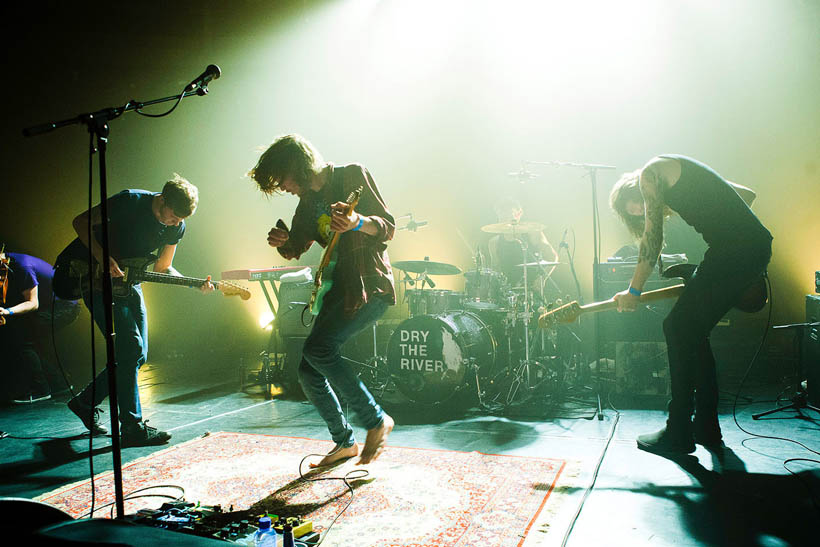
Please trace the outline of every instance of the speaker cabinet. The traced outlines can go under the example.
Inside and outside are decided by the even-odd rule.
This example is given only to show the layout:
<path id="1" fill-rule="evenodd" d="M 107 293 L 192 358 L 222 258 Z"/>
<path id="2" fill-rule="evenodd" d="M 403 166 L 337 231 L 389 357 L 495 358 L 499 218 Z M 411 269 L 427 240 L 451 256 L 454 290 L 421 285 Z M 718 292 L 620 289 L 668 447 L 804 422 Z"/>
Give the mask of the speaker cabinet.
<path id="1" fill-rule="evenodd" d="M 278 314 L 276 320 L 279 333 L 282 337 L 307 337 L 312 329 L 312 321 L 313 317 L 309 311 L 304 311 L 305 307 L 309 302 L 313 286 L 313 282 L 300 282 L 298 283 L 281 283 L 279 291 Z"/>
<path id="2" fill-rule="evenodd" d="M 599 320 L 601 341 L 605 343 L 618 341 L 649 342 L 661 342 L 665 341 L 662 322 L 671 309 L 675 302 L 673 298 L 653 302 L 639 307 L 635 312 L 626 313 L 608 312 L 601 313 Z M 627 288 L 630 279 L 612 279 L 613 272 L 607 270 L 610 275 L 602 277 L 599 287 L 600 299 L 606 299 Z M 668 280 L 660 278 L 655 274 L 644 284 L 643 291 L 649 291 L 675 285 L 680 283 L 679 279 Z"/>

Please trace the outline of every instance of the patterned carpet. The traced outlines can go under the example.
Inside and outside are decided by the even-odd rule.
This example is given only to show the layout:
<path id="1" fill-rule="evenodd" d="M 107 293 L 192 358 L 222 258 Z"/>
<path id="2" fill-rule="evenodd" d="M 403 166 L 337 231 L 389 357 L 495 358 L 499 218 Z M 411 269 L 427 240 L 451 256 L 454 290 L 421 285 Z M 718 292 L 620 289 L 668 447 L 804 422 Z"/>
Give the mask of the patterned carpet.
<path id="1" fill-rule="evenodd" d="M 567 464 L 565 460 L 397 447 L 390 446 L 377 461 L 365 467 L 371 476 L 354 482 L 354 501 L 329 532 L 323 546 L 398 547 L 510 547 L 524 545 L 530 531 L 549 529 L 548 515 L 555 514 L 555 492 Z M 185 500 L 258 514 L 265 509 L 280 515 L 305 515 L 322 534 L 351 498 L 348 490 L 341 481 L 302 482 L 297 468 L 305 454 L 326 452 L 333 447 L 329 442 L 301 438 L 220 432 L 163 450 L 123 466 L 124 492 L 128 493 L 148 486 L 177 484 L 185 489 Z M 83 481 L 40 496 L 38 500 L 54 505 L 80 518 L 90 509 L 90 481 Z M 97 506 L 113 501 L 113 474 L 109 472 L 96 476 Z M 357 468 L 352 460 L 328 470 L 308 473 L 309 478 L 339 477 Z M 126 514 L 147 507 L 158 507 L 165 499 L 148 497 L 126 501 Z M 144 493 L 179 495 L 178 489 L 161 488 Z M 95 512 L 97 517 L 108 516 L 110 508 Z"/>

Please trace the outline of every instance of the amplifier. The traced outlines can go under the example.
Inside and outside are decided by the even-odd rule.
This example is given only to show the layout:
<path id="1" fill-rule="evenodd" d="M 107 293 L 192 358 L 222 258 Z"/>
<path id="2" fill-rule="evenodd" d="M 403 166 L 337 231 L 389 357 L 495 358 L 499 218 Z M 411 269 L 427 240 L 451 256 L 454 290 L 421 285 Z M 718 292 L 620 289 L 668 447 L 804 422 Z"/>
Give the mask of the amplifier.
<path id="1" fill-rule="evenodd" d="M 302 322 L 302 313 L 305 307 L 309 302 L 313 287 L 313 281 L 301 282 L 282 283 L 279 288 L 278 315 L 276 319 L 276 325 L 282 337 L 299 336 L 307 337 L 312 328 L 312 316 L 309 311 L 304 314 L 305 320 L 309 323 L 306 327 Z"/>
<path id="2" fill-rule="evenodd" d="M 600 279 L 606 281 L 620 281 L 624 282 L 624 288 L 631 279 L 637 265 L 637 261 L 624 261 L 612 259 L 609 261 L 598 264 L 598 270 Z M 674 265 L 682 264 L 687 262 L 685 255 L 662 255 L 662 263 L 664 269 Z M 665 280 L 659 275 L 657 267 L 655 267 L 647 280 Z M 681 282 L 677 278 L 676 283 Z"/>
<path id="3" fill-rule="evenodd" d="M 803 371 L 806 377 L 808 389 L 808 398 L 811 405 L 820 406 L 820 326 L 804 328 L 803 339 L 800 357 Z M 811 323 L 820 321 L 820 295 L 806 295 L 806 322 Z"/>
<path id="4" fill-rule="evenodd" d="M 639 308 L 634 312 L 618 314 L 613 312 L 601 313 L 599 321 L 601 342 L 630 341 L 661 342 L 665 340 L 662 325 L 663 320 L 675 303 L 675 299 L 657 301 Z M 599 268 L 600 278 L 599 299 L 608 299 L 618 292 L 626 289 L 636 267 L 636 263 L 600 263 Z M 654 270 L 643 287 L 644 292 L 679 284 L 681 279 L 664 279 Z"/>
<path id="5" fill-rule="evenodd" d="M 669 370 L 666 344 L 661 342 L 615 342 L 615 360 L 616 372 L 615 385 L 616 393 L 627 395 L 640 395 L 669 396 Z"/>

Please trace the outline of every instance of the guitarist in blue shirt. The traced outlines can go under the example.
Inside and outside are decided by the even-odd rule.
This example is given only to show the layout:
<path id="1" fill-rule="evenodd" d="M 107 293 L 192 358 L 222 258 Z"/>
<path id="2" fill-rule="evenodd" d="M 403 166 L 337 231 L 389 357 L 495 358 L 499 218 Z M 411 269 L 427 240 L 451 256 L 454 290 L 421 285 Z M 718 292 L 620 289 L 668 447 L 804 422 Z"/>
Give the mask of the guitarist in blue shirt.
<path id="1" fill-rule="evenodd" d="M 108 199 L 110 258 L 108 265 L 112 278 L 122 278 L 124 273 L 115 257 L 126 258 L 143 256 L 159 250 L 154 271 L 178 274 L 172 265 L 177 246 L 186 231 L 185 219 L 195 212 L 198 202 L 198 189 L 178 174 L 163 186 L 161 194 L 140 190 L 124 190 Z M 117 389 L 122 447 L 167 444 L 171 434 L 149 426 L 143 421 L 137 381 L 138 370 L 147 360 L 148 346 L 146 309 L 141 287 L 137 284 L 130 287 L 126 296 L 114 299 L 113 311 L 117 368 Z M 102 264 L 102 248 L 99 241 L 102 217 L 99 205 L 75 217 L 73 224 L 77 236 L 57 258 L 53 286 L 56 295 L 68 299 L 78 290 L 79 279 L 71 273 L 71 261 L 87 261 L 89 247 L 97 263 Z M 99 418 L 99 405 L 108 394 L 107 368 L 67 404 L 94 436 L 108 433 Z M 101 291 L 95 290 L 92 295 L 83 291 L 83 300 L 90 310 L 93 306 L 95 322 L 104 329 L 104 310 Z M 214 290 L 209 278 L 200 290 L 207 293 Z M 94 237 L 89 241 L 89 224 Z"/>
<path id="2" fill-rule="evenodd" d="M 640 242 L 638 262 L 629 287 L 614 296 L 619 311 L 634 311 L 639 302 L 644 284 L 658 260 L 662 246 L 664 218 L 674 213 L 699 232 L 709 247 L 702 261 L 663 323 L 669 357 L 671 396 L 667 426 L 656 432 L 638 436 L 638 449 L 661 454 L 683 454 L 695 452 L 695 443 L 711 448 L 721 448 L 722 440 L 717 414 L 718 396 L 715 361 L 709 342 L 709 333 L 730 308 L 738 304 L 751 287 L 763 284 L 762 276 L 770 259 L 772 236 L 749 207 L 756 194 L 752 190 L 726 180 L 708 166 L 691 158 L 672 154 L 655 157 L 641 169 L 623 175 L 610 192 L 610 205 Z M 761 290 L 759 309 L 765 304 L 765 290 Z"/>
<path id="3" fill-rule="evenodd" d="M 394 424 L 392 418 L 384 412 L 358 377 L 342 359 L 340 349 L 344 342 L 379 319 L 389 305 L 395 304 L 394 282 L 386 248 L 395 231 L 394 218 L 389 212 L 370 173 L 361 165 L 336 166 L 323 160 L 313 145 L 299 135 L 287 135 L 276 139 L 264 153 L 249 174 L 261 191 L 269 195 L 285 192 L 300 198 L 289 230 L 281 220 L 268 233 L 266 241 L 286 259 L 298 258 L 316 242 L 326 248 L 334 233 L 339 233 L 335 264 L 332 274 L 322 278 L 322 283 L 331 282 L 332 286 L 324 295 L 311 332 L 305 342 L 298 374 L 303 390 L 327 424 L 336 447 L 315 466 L 328 465 L 339 460 L 360 455 L 359 464 L 369 463 L 381 453 Z M 364 446 L 360 450 L 334 390 L 338 391 L 350 405 L 368 431 Z M 355 209 L 346 200 L 361 189 Z"/>

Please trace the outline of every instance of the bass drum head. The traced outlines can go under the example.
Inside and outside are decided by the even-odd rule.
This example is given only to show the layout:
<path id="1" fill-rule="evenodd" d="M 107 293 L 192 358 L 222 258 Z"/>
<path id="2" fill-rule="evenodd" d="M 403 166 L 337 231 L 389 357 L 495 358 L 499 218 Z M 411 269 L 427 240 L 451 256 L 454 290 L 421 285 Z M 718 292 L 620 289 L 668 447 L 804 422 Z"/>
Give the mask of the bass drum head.
<path id="1" fill-rule="evenodd" d="M 459 311 L 440 314 L 415 316 L 402 322 L 390 338 L 387 357 L 391 375 L 399 391 L 412 402 L 427 404 L 435 404 L 444 402 L 471 386 L 470 380 L 475 378 L 475 373 L 470 365 L 474 364 L 480 369 L 492 369 L 495 359 L 496 343 L 488 327 L 475 314 Z"/>

